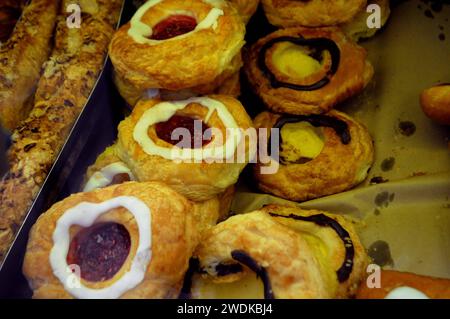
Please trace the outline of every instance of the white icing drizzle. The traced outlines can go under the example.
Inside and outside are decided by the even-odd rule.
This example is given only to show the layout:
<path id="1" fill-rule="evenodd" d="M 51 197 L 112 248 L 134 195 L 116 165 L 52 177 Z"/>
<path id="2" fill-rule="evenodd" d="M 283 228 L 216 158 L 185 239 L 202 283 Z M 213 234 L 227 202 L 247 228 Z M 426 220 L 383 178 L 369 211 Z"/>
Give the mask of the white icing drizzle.
<path id="1" fill-rule="evenodd" d="M 403 287 L 399 287 L 392 290 L 385 298 L 386 299 L 429 299 L 429 297 L 422 292 L 416 289 L 410 287 L 404 286 Z"/>
<path id="2" fill-rule="evenodd" d="M 134 140 L 138 143 L 147 154 L 160 156 L 170 160 L 183 160 L 181 161 L 191 160 L 200 161 L 209 159 L 218 160 L 233 157 L 237 147 L 241 141 L 242 137 L 242 133 L 233 117 L 224 104 L 214 99 L 206 97 L 196 97 L 181 101 L 172 101 L 162 102 L 145 111 L 134 128 L 133 135 Z M 227 129 L 227 136 L 225 136 L 226 142 L 214 139 L 204 147 L 200 149 L 179 148 L 175 147 L 169 148 L 156 145 L 148 135 L 148 131 L 149 127 L 157 123 L 164 122 L 170 119 L 177 111 L 182 109 L 192 103 L 197 103 L 208 108 L 207 122 L 215 110 L 219 117 Z"/>
<path id="3" fill-rule="evenodd" d="M 83 189 L 83 192 L 87 192 L 110 185 L 113 179 L 117 175 L 127 173 L 131 181 L 136 180 L 130 169 L 122 162 L 117 162 L 109 165 L 103 168 L 99 171 L 94 173 L 88 181 Z"/>
<path id="4" fill-rule="evenodd" d="M 151 248 L 152 243 L 151 216 L 150 208 L 138 198 L 129 196 L 121 196 L 99 203 L 93 203 L 83 202 L 65 212 L 58 220 L 53 235 L 53 242 L 54 244 L 50 253 L 50 263 L 54 274 L 64 286 L 65 290 L 75 297 L 82 299 L 116 299 L 129 290 L 134 288 L 144 279 L 147 267 L 150 262 L 152 253 Z M 88 288 L 80 282 L 78 287 L 71 285 L 73 275 L 68 269 L 68 265 L 66 260 L 70 244 L 70 239 L 69 230 L 71 226 L 76 225 L 87 227 L 91 226 L 99 216 L 117 207 L 124 207 L 134 216 L 139 230 L 139 242 L 135 256 L 128 271 L 119 279 L 110 286 L 102 289 L 94 289 Z"/>
<path id="5" fill-rule="evenodd" d="M 133 38 L 134 41 L 140 44 L 145 44 L 154 45 L 158 44 L 162 41 L 170 41 L 174 39 L 178 39 L 186 37 L 201 30 L 211 28 L 214 30 L 217 28 L 217 24 L 219 17 L 223 15 L 224 13 L 222 9 L 218 8 L 216 3 L 204 0 L 204 2 L 212 6 L 212 8 L 205 18 L 200 22 L 197 25 L 195 29 L 187 33 L 171 38 L 164 40 L 160 40 L 150 39 L 153 33 L 152 27 L 142 22 L 142 18 L 146 12 L 154 6 L 158 4 L 164 0 L 149 0 L 139 8 L 133 17 L 130 22 L 130 27 L 128 31 L 128 35 Z"/>

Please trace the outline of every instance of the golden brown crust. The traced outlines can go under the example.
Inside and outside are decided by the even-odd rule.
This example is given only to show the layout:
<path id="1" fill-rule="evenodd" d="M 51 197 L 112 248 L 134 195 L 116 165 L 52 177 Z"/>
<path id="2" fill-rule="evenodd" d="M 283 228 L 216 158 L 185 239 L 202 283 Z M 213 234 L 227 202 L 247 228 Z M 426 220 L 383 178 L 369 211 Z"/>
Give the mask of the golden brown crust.
<path id="1" fill-rule="evenodd" d="M 373 76 L 373 67 L 367 59 L 367 51 L 348 39 L 338 28 L 292 28 L 277 31 L 259 40 L 249 51 L 245 59 L 245 70 L 250 83 L 255 91 L 272 111 L 293 114 L 317 114 L 327 112 L 339 103 L 363 90 Z M 258 56 L 263 45 L 271 40 L 283 36 L 301 36 L 306 39 L 315 38 L 325 38 L 330 39 L 336 43 L 340 50 L 340 62 L 336 73 L 332 76 L 328 84 L 319 89 L 310 91 L 300 91 L 285 87 L 273 88 L 270 82 L 258 65 Z M 275 66 L 268 65 L 272 72 L 277 72 Z M 266 62 L 271 60 L 268 51 L 266 55 Z M 310 83 L 313 83 L 321 78 L 317 78 Z M 290 83 L 291 79 L 282 81 Z M 320 71 L 313 75 L 320 75 Z"/>
<path id="2" fill-rule="evenodd" d="M 134 140 L 133 133 L 135 126 L 145 111 L 157 105 L 162 100 L 142 100 L 136 104 L 132 114 L 119 125 L 119 130 L 117 151 L 118 156 L 128 165 L 138 180 L 145 181 L 162 181 L 171 186 L 190 199 L 196 201 L 206 200 L 224 192 L 226 188 L 236 183 L 239 175 L 248 161 L 248 143 L 245 144 L 246 156 L 245 163 L 183 163 L 177 163 L 159 156 L 146 154 L 141 146 Z M 245 130 L 252 126 L 252 122 L 239 101 L 229 96 L 219 95 L 212 95 L 211 98 L 223 103 L 234 118 L 239 127 Z M 224 134 L 226 129 L 218 115 L 214 112 L 207 124 L 211 127 L 220 129 Z M 190 105 L 191 112 L 200 118 L 204 119 L 207 113 L 207 109 L 199 105 Z M 161 146 L 172 148 L 172 146 L 158 138 L 155 133 L 150 133 L 150 137 Z M 154 132 L 154 128 L 150 128 L 148 132 Z"/>
<path id="3" fill-rule="evenodd" d="M 340 24 L 350 20 L 365 7 L 367 0 L 312 0 L 306 1 L 284 0 L 262 0 L 263 7 L 266 15 L 270 23 L 276 26 L 285 27 L 305 26 L 310 27 L 330 26 Z"/>
<path id="4" fill-rule="evenodd" d="M 212 94 L 217 94 L 230 95 L 236 97 L 240 96 L 240 73 L 239 71 L 242 66 L 242 59 L 241 54 L 238 54 L 218 77 L 211 82 L 206 84 L 175 91 L 163 89 L 157 89 L 151 88 L 144 90 L 138 89 L 127 80 L 118 72 L 114 69 L 113 78 L 116 86 L 120 94 L 132 108 L 141 98 L 149 98 L 149 93 L 154 94 L 163 100 L 180 100 L 203 95 Z"/>
<path id="5" fill-rule="evenodd" d="M 108 45 L 114 30 L 110 22 L 118 19 L 121 1 L 102 0 L 97 2 L 100 6 L 99 16 L 104 17 L 105 21 L 89 15 L 83 20 L 83 27 L 79 29 L 70 29 L 66 27 L 65 10 L 59 18 L 54 50 L 50 59 L 44 66 L 44 72 L 38 84 L 34 107 L 29 116 L 13 133 L 13 144 L 10 149 L 9 154 L 11 168 L 9 173 L 0 184 L 0 261 L 2 260 L 14 236 L 34 198 L 37 194 L 62 147 L 71 128 L 86 102 L 103 65 Z"/>
<path id="6" fill-rule="evenodd" d="M 177 298 L 184 274 L 188 266 L 188 261 L 195 246 L 197 236 L 193 218 L 194 205 L 165 185 L 158 183 L 135 183 L 131 182 L 106 188 L 88 193 L 81 193 L 74 195 L 56 204 L 40 217 L 31 231 L 24 262 L 23 271 L 29 281 L 34 293 L 33 298 L 73 298 L 54 275 L 49 260 L 50 252 L 53 246 L 53 232 L 60 217 L 69 209 L 82 202 L 99 203 L 120 196 L 131 196 L 136 197 L 142 201 L 150 208 L 152 217 L 152 256 L 143 281 L 136 287 L 123 294 L 120 298 Z M 119 272 L 111 280 L 95 283 L 82 282 L 85 286 L 96 289 L 107 287 L 119 279 L 129 268 L 134 257 L 139 239 L 139 232 L 136 221 L 130 213 L 124 208 L 119 208 L 110 211 L 99 217 L 98 222 L 110 221 L 124 225 L 130 234 L 132 243 L 130 254 Z"/>
<path id="7" fill-rule="evenodd" d="M 275 298 L 289 299 L 310 298 L 343 298 L 351 296 L 358 286 L 367 263 L 367 256 L 351 223 L 342 217 L 315 210 L 308 211 L 293 207 L 274 205 L 270 205 L 260 210 L 245 214 L 234 216 L 212 228 L 206 235 L 194 253 L 200 261 L 200 266 L 214 282 L 232 282 L 240 279 L 250 270 L 244 267 L 244 272 L 217 277 L 215 265 L 236 263 L 232 256 L 233 251 L 243 251 L 267 271 Z M 353 269 L 348 279 L 342 283 L 338 283 L 337 271 L 345 260 L 345 245 L 333 229 L 318 226 L 312 223 L 271 216 L 272 213 L 283 216 L 288 216 L 292 214 L 305 217 L 319 214 L 323 214 L 337 221 L 349 234 L 355 249 L 355 255 Z"/>
<path id="8" fill-rule="evenodd" d="M 340 138 L 332 128 L 323 128 L 325 143 L 323 150 L 316 158 L 303 164 L 280 165 L 277 174 L 261 174 L 261 168 L 263 164 L 259 163 L 254 166 L 254 174 L 259 188 L 263 191 L 287 199 L 295 201 L 303 201 L 337 193 L 347 190 L 362 182 L 366 178 L 368 170 L 373 162 L 374 152 L 372 139 L 364 125 L 358 122 L 342 112 L 332 111 L 325 115 L 337 118 L 347 123 L 351 137 L 349 145 L 344 145 Z M 267 112 L 263 112 L 254 119 L 255 128 L 272 128 L 281 116 Z"/>
<path id="9" fill-rule="evenodd" d="M 419 290 L 432 299 L 450 299 L 450 279 L 437 278 L 433 277 L 423 276 L 411 273 L 386 270 L 381 271 L 381 288 L 369 288 L 364 281 L 360 287 L 356 297 L 359 299 L 383 299 L 394 289 L 400 287 L 410 287 Z"/>
<path id="10" fill-rule="evenodd" d="M 11 131 L 15 129 L 21 121 L 26 117 L 32 106 L 30 100 L 33 94 L 40 76 L 41 66 L 47 59 L 51 49 L 51 37 L 54 29 L 59 1 L 51 0 L 32 0 L 24 9 L 21 17 L 17 23 L 13 32 L 9 39 L 4 43 L 0 45 L 0 125 Z"/>
<path id="11" fill-rule="evenodd" d="M 114 36 L 109 49 L 111 59 L 117 72 L 129 83 L 141 91 L 151 88 L 162 88 L 175 91 L 205 85 L 211 83 L 227 69 L 231 61 L 239 54 L 244 41 L 245 26 L 236 12 L 235 8 L 225 2 L 217 1 L 224 13 L 218 19 L 216 28 L 208 28 L 183 36 L 161 41 L 154 45 L 137 43 L 128 33 L 130 27 L 129 23 L 120 28 Z M 150 25 L 154 25 L 175 10 L 186 10 L 194 13 L 199 22 L 205 18 L 213 7 L 212 5 L 200 0 L 185 1 L 175 0 L 165 0 L 146 11 L 141 21 Z"/>
<path id="12" fill-rule="evenodd" d="M 450 84 L 437 86 L 424 90 L 421 95 L 420 98 L 421 105 L 424 112 L 427 116 L 438 123 L 446 125 L 450 125 Z"/>
<path id="13" fill-rule="evenodd" d="M 85 184 L 93 174 L 99 171 L 106 166 L 117 162 L 121 162 L 120 158 L 117 156 L 116 151 L 116 146 L 114 143 L 114 145 L 107 147 L 104 152 L 99 155 L 96 160 L 95 163 L 88 167 L 84 181 L 85 181 L 84 185 Z"/>

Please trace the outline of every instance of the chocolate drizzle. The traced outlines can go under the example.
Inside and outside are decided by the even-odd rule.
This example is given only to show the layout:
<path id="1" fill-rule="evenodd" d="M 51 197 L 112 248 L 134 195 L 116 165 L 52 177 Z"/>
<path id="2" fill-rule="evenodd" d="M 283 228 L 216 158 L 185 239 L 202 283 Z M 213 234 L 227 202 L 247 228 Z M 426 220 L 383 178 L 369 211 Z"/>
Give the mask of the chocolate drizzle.
<path id="1" fill-rule="evenodd" d="M 243 270 L 241 264 L 246 266 L 258 275 L 257 276 L 263 281 L 265 299 L 275 299 L 268 274 L 265 268 L 258 265 L 258 263 L 250 256 L 246 252 L 239 250 L 235 250 L 231 252 L 232 258 L 240 264 L 224 264 L 220 263 L 214 267 L 218 277 L 221 277 L 242 272 Z M 192 279 L 195 273 L 207 273 L 200 266 L 200 261 L 196 258 L 191 258 L 189 262 L 189 267 L 185 275 L 182 289 L 179 295 L 179 299 L 191 299 Z"/>
<path id="2" fill-rule="evenodd" d="M 305 39 L 301 35 L 298 37 L 284 36 L 272 39 L 263 45 L 258 54 L 258 65 L 265 76 L 269 79 L 270 83 L 273 88 L 279 88 L 283 87 L 299 91 L 312 91 L 320 89 L 325 86 L 330 82 L 330 78 L 337 72 L 340 62 L 340 50 L 336 43 L 332 40 L 327 38 L 317 38 Z M 309 46 L 315 49 L 316 52 L 313 57 L 317 58 L 321 52 L 326 51 L 330 53 L 332 62 L 330 70 L 327 72 L 326 76 L 317 82 L 310 85 L 300 85 L 279 81 L 274 74 L 268 67 L 266 63 L 266 52 L 275 44 L 281 42 L 290 42 L 297 45 L 304 46 Z"/>
<path id="3" fill-rule="evenodd" d="M 312 222 L 319 226 L 324 227 L 329 227 L 333 229 L 342 240 L 346 251 L 345 255 L 345 259 L 343 263 L 340 268 L 336 271 L 339 283 L 344 283 L 350 276 L 352 272 L 355 253 L 354 246 L 349 233 L 335 220 L 323 214 L 319 214 L 310 216 L 303 216 L 292 214 L 287 216 L 270 213 L 272 217 L 288 218 L 308 222 Z"/>
<path id="4" fill-rule="evenodd" d="M 277 121 L 273 128 L 278 128 L 279 130 L 280 138 L 279 136 L 280 146 L 282 143 L 281 130 L 283 126 L 289 123 L 307 122 L 315 127 L 328 127 L 333 129 L 340 138 L 342 143 L 347 146 L 351 141 L 351 135 L 348 126 L 346 122 L 337 118 L 325 115 L 319 115 L 313 114 L 311 115 L 285 116 L 280 117 Z M 279 157 L 278 154 L 272 154 L 271 145 L 269 141 L 268 149 L 270 156 L 275 157 L 273 156 Z"/>

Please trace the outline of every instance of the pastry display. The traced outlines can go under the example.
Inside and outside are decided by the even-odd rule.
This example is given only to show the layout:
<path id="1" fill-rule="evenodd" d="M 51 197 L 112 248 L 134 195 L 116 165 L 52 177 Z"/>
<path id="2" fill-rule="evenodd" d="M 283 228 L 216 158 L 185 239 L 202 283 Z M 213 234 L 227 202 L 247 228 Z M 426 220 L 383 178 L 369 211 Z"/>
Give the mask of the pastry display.
<path id="1" fill-rule="evenodd" d="M 0 16 L 0 31 L 2 39 L 0 46 L 0 125 L 12 132 L 28 114 L 33 105 L 33 94 L 40 77 L 42 64 L 46 61 L 51 50 L 51 41 L 59 5 L 59 0 L 32 0 L 23 9 L 20 19 L 14 21 L 20 8 L 5 6 Z M 35 36 L 38 31 L 40 36 Z M 4 26 L 2 20 L 2 15 L 4 20 Z"/>
<path id="2" fill-rule="evenodd" d="M 431 119 L 436 122 L 440 124 L 446 125 L 450 125 L 450 84 L 444 84 L 435 86 L 425 90 L 421 93 L 420 100 L 423 112 Z"/>
<path id="3" fill-rule="evenodd" d="M 194 0 L 190 1 L 172 0 L 155 1 L 151 0 L 143 4 L 137 11 L 130 22 L 120 28 L 114 36 L 111 42 L 109 51 L 115 70 L 115 78 L 119 91 L 131 106 L 137 101 L 136 97 L 146 96 L 146 91 L 150 89 L 160 89 L 172 91 L 188 90 L 198 95 L 212 93 L 227 79 L 232 76 L 238 71 L 242 64 L 240 51 L 244 43 L 245 26 L 234 6 L 226 1 L 216 1 Z"/>
<path id="4" fill-rule="evenodd" d="M 367 59 L 367 52 L 345 36 L 338 28 L 291 28 L 277 31 L 261 39 L 251 47 L 245 59 L 245 70 L 250 83 L 254 91 L 259 95 L 270 110 L 283 113 L 302 115 L 323 113 L 328 111 L 339 103 L 363 90 L 372 78 L 374 71 L 372 66 Z"/>
<path id="5" fill-rule="evenodd" d="M 350 20 L 366 6 L 367 0 L 310 0 L 306 1 L 290 0 L 262 0 L 265 13 L 270 23 L 276 26 L 283 27 L 290 27 L 303 26 L 310 27 L 331 26 L 341 24 Z"/>
<path id="6" fill-rule="evenodd" d="M 279 115 L 267 112 L 263 112 L 255 118 L 254 123 L 256 128 L 278 128 L 279 149 L 270 149 L 270 155 L 274 160 L 278 160 L 280 166 L 276 174 L 263 174 L 261 168 L 267 164 L 259 163 L 254 166 L 254 173 L 258 187 L 262 190 L 280 197 L 296 201 L 301 201 L 312 199 L 345 191 L 364 181 L 372 164 L 374 155 L 373 143 L 370 135 L 365 126 L 344 113 L 336 111 L 332 111 L 322 115 L 313 115 L 299 116 Z"/>
<path id="7" fill-rule="evenodd" d="M 97 6 L 93 9 L 88 6 L 89 11 L 85 12 L 86 17 L 83 23 L 83 27 L 70 29 L 66 25 L 66 13 L 64 8 L 59 16 L 55 39 L 55 46 L 49 59 L 44 65 L 42 76 L 38 83 L 34 100 L 34 105 L 29 115 L 12 134 L 13 143 L 9 150 L 10 171 L 0 183 L 0 261 L 2 260 L 27 212 L 64 144 L 66 138 L 88 99 L 104 63 L 108 44 L 113 34 L 115 26 L 118 20 L 121 4 L 121 0 L 96 0 Z M 71 1 L 63 1 L 64 7 Z"/>
<path id="8" fill-rule="evenodd" d="M 356 41 L 372 37 L 386 24 L 389 18 L 390 14 L 390 0 L 368 0 L 368 8 L 364 7 L 362 11 L 355 16 L 352 20 L 342 25 L 342 29 L 347 36 L 353 40 Z M 372 8 L 380 8 L 380 24 L 379 26 L 375 24 L 368 26 L 368 21 L 372 23 L 374 22 L 371 16 L 375 12 Z M 375 5 L 379 7 L 370 7 Z"/>
<path id="9" fill-rule="evenodd" d="M 265 299 L 279 298 L 283 299 L 314 298 L 344 298 L 354 295 L 363 277 L 367 261 L 367 255 L 354 230 L 352 223 L 343 217 L 316 210 L 303 210 L 296 207 L 269 205 L 258 211 L 232 217 L 209 230 L 193 255 L 197 260 L 197 271 L 207 280 L 218 285 L 242 280 L 250 273 L 255 273 L 263 284 Z M 200 285 L 194 280 L 192 287 L 185 287 L 184 295 L 207 297 L 207 292 L 201 292 Z"/>
<path id="10" fill-rule="evenodd" d="M 241 172 L 251 158 L 249 146 L 244 135 L 245 130 L 252 127 L 252 121 L 239 101 L 229 96 L 215 95 L 206 97 L 192 98 L 187 100 L 166 102 L 157 99 L 141 100 L 135 107 L 131 115 L 119 125 L 119 130 L 117 148 L 117 154 L 128 166 L 139 181 L 163 181 L 191 200 L 200 201 L 206 200 L 223 192 L 230 186 L 236 183 Z"/>
<path id="11" fill-rule="evenodd" d="M 194 205 L 165 185 L 156 183 L 129 183 L 113 186 L 88 193 L 76 194 L 57 204 L 41 216 L 31 231 L 24 263 L 23 270 L 31 285 L 34 298 L 173 298 L 177 297 L 188 261 L 197 241 L 194 221 L 191 214 L 194 209 Z M 80 276 L 74 278 L 74 274 L 66 269 L 76 269 Z"/>
<path id="12" fill-rule="evenodd" d="M 438 278 L 397 271 L 383 270 L 381 273 L 381 282 L 379 288 L 369 288 L 366 283 L 361 284 L 356 297 L 360 299 L 435 299 L 450 299 L 450 279 Z"/>
<path id="13" fill-rule="evenodd" d="M 449 184 L 446 128 L 437 124 L 450 125 L 450 84 L 441 83 L 446 77 L 443 59 L 449 43 L 445 42 L 450 6 L 437 1 L 335 0 L 0 0 L 0 298 L 78 299 L 450 299 L 450 275 L 447 257 Z M 188 314 L 189 301 L 182 301 L 185 309 L 176 311 Z M 440 83 L 423 91 L 418 101 L 418 92 L 432 83 Z M 425 38 L 434 29 L 434 41 Z"/>

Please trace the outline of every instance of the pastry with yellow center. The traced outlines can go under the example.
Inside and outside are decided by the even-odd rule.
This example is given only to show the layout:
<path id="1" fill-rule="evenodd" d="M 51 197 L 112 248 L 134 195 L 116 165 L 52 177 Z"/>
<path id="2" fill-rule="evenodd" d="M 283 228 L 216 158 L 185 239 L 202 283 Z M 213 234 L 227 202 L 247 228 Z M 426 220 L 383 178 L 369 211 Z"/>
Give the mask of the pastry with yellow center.
<path id="1" fill-rule="evenodd" d="M 362 91 L 373 77 L 373 67 L 367 59 L 367 51 L 348 38 L 337 28 L 329 27 L 327 28 L 292 28 L 277 31 L 261 39 L 253 45 L 245 57 L 245 70 L 250 83 L 255 93 L 260 96 L 269 109 L 276 112 L 300 115 L 309 114 L 320 114 L 328 111 L 341 102 Z"/>
<path id="2" fill-rule="evenodd" d="M 275 205 L 269 205 L 257 211 L 232 217 L 209 230 L 196 250 L 185 280 L 182 297 L 201 298 L 262 298 L 271 299 L 275 298 L 288 299 L 347 298 L 354 295 L 364 274 L 368 259 L 364 249 L 354 229 L 351 221 L 341 216 L 315 210 L 305 210 L 295 207 Z M 192 286 L 186 284 L 192 281 Z M 246 287 L 243 292 L 242 285 Z"/>
<path id="3" fill-rule="evenodd" d="M 263 191 L 283 198 L 295 201 L 303 201 L 341 192 L 349 189 L 364 181 L 373 162 L 373 143 L 370 135 L 365 126 L 342 112 L 332 111 L 323 115 L 291 116 L 263 112 L 255 118 L 254 124 L 257 129 L 264 128 L 278 136 L 271 136 L 267 146 L 268 152 L 259 152 L 259 154 L 268 153 L 271 159 L 270 163 L 265 159 L 260 157 L 253 168 L 258 187 Z M 263 170 L 277 162 L 277 170 L 267 173 Z M 279 141 L 279 145 L 272 145 L 272 141 Z M 259 148 L 266 147 L 260 143 Z"/>

